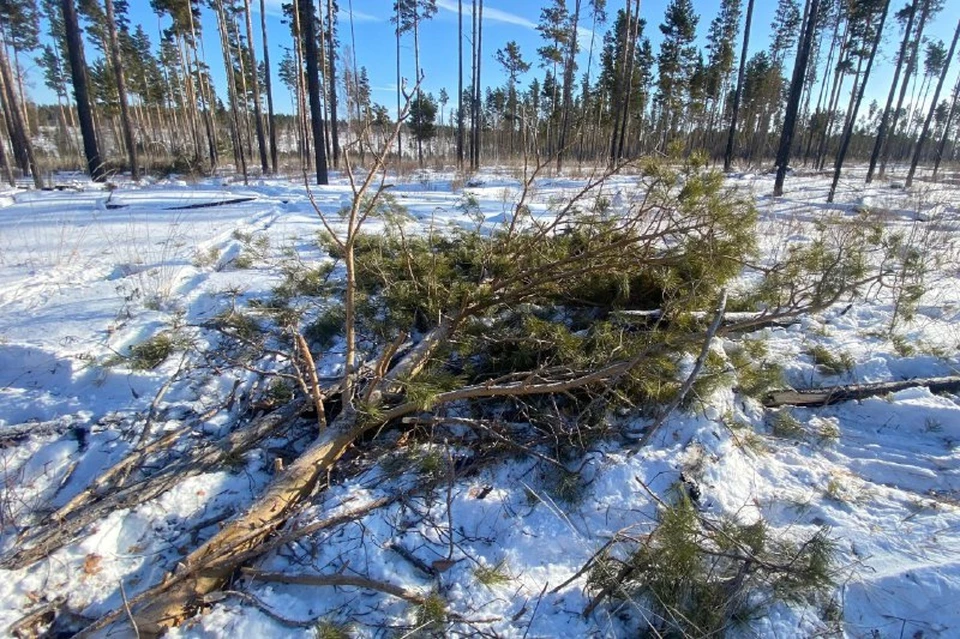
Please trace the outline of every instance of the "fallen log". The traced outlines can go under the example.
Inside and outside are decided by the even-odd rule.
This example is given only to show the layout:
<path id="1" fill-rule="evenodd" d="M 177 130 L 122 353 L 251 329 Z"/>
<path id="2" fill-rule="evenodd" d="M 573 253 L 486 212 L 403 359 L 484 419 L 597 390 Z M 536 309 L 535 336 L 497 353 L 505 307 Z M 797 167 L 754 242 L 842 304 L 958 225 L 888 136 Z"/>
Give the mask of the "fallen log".
<path id="1" fill-rule="evenodd" d="M 921 378 L 900 381 L 834 386 L 803 390 L 786 389 L 771 392 L 762 401 L 764 407 L 797 406 L 822 406 L 894 393 L 911 388 L 925 387 L 934 393 L 960 393 L 960 376 L 947 376 L 945 377 Z"/>
<path id="2" fill-rule="evenodd" d="M 828 304 L 815 307 L 803 308 L 791 308 L 767 310 L 756 312 L 726 312 L 717 333 L 721 335 L 759 329 L 768 326 L 787 326 L 797 323 L 800 317 L 824 309 Z M 616 310 L 611 313 L 612 317 L 624 323 L 649 325 L 660 321 L 669 320 L 669 314 L 662 309 L 653 309 L 649 310 Z M 696 320 L 705 322 L 715 317 L 714 311 L 693 311 L 682 314 Z M 853 305 L 848 305 L 839 315 L 845 314 Z"/>
<path id="3" fill-rule="evenodd" d="M 293 574 L 277 572 L 268 572 L 246 568 L 241 571 L 249 577 L 262 581 L 287 584 L 318 586 L 340 586 L 353 587 L 385 593 L 417 605 L 425 604 L 427 598 L 423 595 L 400 587 L 390 583 L 353 575 L 341 574 L 318 575 L 310 574 Z"/>
<path id="4" fill-rule="evenodd" d="M 0 427 L 0 447 L 4 446 L 9 442 L 15 442 L 33 436 L 61 435 L 69 431 L 82 426 L 83 422 L 65 417 L 49 421 L 28 422 Z"/>

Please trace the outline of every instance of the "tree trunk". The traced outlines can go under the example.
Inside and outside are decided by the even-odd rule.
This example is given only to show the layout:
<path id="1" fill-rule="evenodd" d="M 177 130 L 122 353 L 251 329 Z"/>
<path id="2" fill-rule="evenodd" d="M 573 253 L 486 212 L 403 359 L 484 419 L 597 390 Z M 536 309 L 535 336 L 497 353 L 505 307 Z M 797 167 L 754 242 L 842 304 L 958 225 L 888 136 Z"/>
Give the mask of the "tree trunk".
<path id="1" fill-rule="evenodd" d="M 457 125 L 457 162 L 459 170 L 463 171 L 464 159 L 464 123 L 463 110 L 464 106 L 463 99 L 463 11 L 463 0 L 458 0 L 458 102 Z"/>
<path id="2" fill-rule="evenodd" d="M 76 105 L 79 117 L 85 155 L 90 176 L 95 181 L 100 182 L 105 180 L 104 170 L 94 126 L 89 99 L 83 45 L 76 11 L 73 0 L 61 0 L 67 45 Z"/>
<path id="3" fill-rule="evenodd" d="M 330 134 L 332 150 L 333 168 L 337 168 L 339 164 L 340 151 L 338 129 L 339 129 L 338 114 L 335 36 L 335 27 L 336 15 L 332 0 L 327 0 L 327 35 L 329 54 L 329 88 L 330 116 Z"/>
<path id="4" fill-rule="evenodd" d="M 739 113 L 746 67 L 749 40 L 754 4 L 754 0 L 748 0 L 744 31 L 743 44 L 741 51 L 737 82 L 735 90 L 730 124 L 724 158 L 724 171 L 727 172 L 731 170 L 735 139 L 737 128 L 737 122 Z"/>
<path id="5" fill-rule="evenodd" d="M 831 44 L 825 64 L 823 79 L 820 85 L 820 89 L 814 115 L 820 114 L 826 117 L 823 107 L 823 103 L 824 99 L 827 95 L 827 91 L 829 84 L 827 80 L 828 75 L 833 62 L 836 49 L 839 43 L 839 30 L 840 22 L 837 20 L 831 40 Z M 811 120 L 808 130 L 804 153 L 804 165 L 805 167 L 811 158 L 811 154 L 815 130 L 816 128 Z"/>
<path id="6" fill-rule="evenodd" d="M 299 0 L 300 18 L 301 27 L 303 31 L 304 50 L 307 72 L 307 82 L 311 119 L 312 134 L 315 158 L 316 180 L 317 185 L 328 185 L 328 172 L 324 141 L 324 123 L 321 110 L 318 59 L 318 50 L 315 11 L 313 0 Z"/>
<path id="7" fill-rule="evenodd" d="M 177 37 L 179 59 L 184 80 L 185 94 L 183 105 L 190 123 L 190 130 L 193 142 L 195 160 L 199 162 L 202 155 L 203 144 L 200 129 L 200 116 L 196 91 L 187 52 L 186 35 Z"/>
<path id="8" fill-rule="evenodd" d="M 951 44 L 948 55 L 944 64 L 925 120 L 918 139 L 916 145 L 908 175 L 905 182 L 905 186 L 909 188 L 912 184 L 913 179 L 929 132 L 930 125 L 936 111 L 941 91 L 956 50 L 957 41 L 960 36 L 960 20 L 958 20 L 957 26 Z"/>
<path id="9" fill-rule="evenodd" d="M 625 146 L 630 120 L 630 101 L 633 95 L 633 82 L 636 48 L 637 41 L 641 25 L 640 18 L 640 0 L 635 0 L 633 27 L 629 32 L 629 39 L 627 44 L 626 90 L 621 97 L 621 108 L 622 116 L 620 122 L 620 130 L 617 145 L 617 159 L 625 157 Z"/>
<path id="10" fill-rule="evenodd" d="M 855 102 L 851 108 L 835 162 L 833 179 L 827 199 L 829 203 L 833 202 L 843 165 L 850 143 L 857 116 L 876 55 L 882 37 L 882 33 L 891 0 L 886 0 L 883 5 L 882 11 L 865 72 L 863 77 L 860 81 Z"/>
<path id="11" fill-rule="evenodd" d="M 267 122 L 270 150 L 270 162 L 272 171 L 275 175 L 278 170 L 278 159 L 277 136 L 272 89 L 271 68 L 269 58 L 269 54 L 267 34 L 267 27 L 265 7 L 265 0 L 260 0 L 260 9 L 262 41 L 265 77 L 265 87 L 267 100 L 268 118 Z"/>
<path id="12" fill-rule="evenodd" d="M 923 2 L 916 33 L 912 38 L 912 46 L 896 107 L 891 116 L 889 132 L 880 148 L 880 166 L 878 172 L 879 177 L 884 177 L 890 151 L 890 138 L 896 134 L 897 126 L 912 74 L 916 73 L 917 67 L 919 46 L 929 13 L 930 5 L 930 0 L 916 0 Z"/>
<path id="13" fill-rule="evenodd" d="M 420 83 L 422 76 L 419 60 L 419 0 L 415 0 L 413 7 L 413 16 L 414 20 L 413 27 L 414 38 L 415 86 L 416 100 L 419 102 L 422 98 Z M 420 135 L 416 135 L 418 161 L 418 165 L 421 170 L 424 168 L 422 138 Z"/>
<path id="14" fill-rule="evenodd" d="M 897 63 L 887 100 L 881 118 L 871 156 L 865 182 L 869 184 L 873 179 L 876 166 L 882 148 L 886 140 L 888 123 L 890 119 L 893 102 L 908 49 L 917 6 L 921 0 L 914 0 L 910 5 L 910 9 L 902 40 Z"/>
<path id="15" fill-rule="evenodd" d="M 796 125 L 796 117 L 798 112 L 815 26 L 819 10 L 819 0 L 810 0 L 806 26 L 803 31 L 796 58 L 784 119 L 779 148 L 776 160 L 777 170 L 774 188 L 774 196 L 778 197 L 783 195 L 783 185 L 789 161 Z"/>
<path id="16" fill-rule="evenodd" d="M 253 79 L 254 113 L 259 154 L 262 174 L 267 174 L 269 169 L 266 140 L 263 123 L 263 116 L 261 106 L 261 98 L 259 84 L 259 67 L 256 56 L 254 43 L 251 12 L 250 7 L 250 0 L 244 0 L 244 11 L 250 58 L 253 69 Z"/>
<path id="17" fill-rule="evenodd" d="M 16 186 L 16 181 L 10 165 L 7 158 L 4 141 L 0 137 L 0 169 L 3 173 L 3 176 L 12 188 Z"/>
<path id="18" fill-rule="evenodd" d="M 242 118 L 247 157 L 253 159 L 253 139 L 255 134 L 251 128 L 249 113 L 249 97 L 250 93 L 247 81 L 248 75 L 244 58 L 240 28 L 236 14 L 232 15 L 225 14 L 225 19 L 232 18 L 233 26 L 233 31 L 236 35 L 236 60 L 239 67 L 239 87 L 235 86 L 235 93 L 237 100 L 238 117 Z M 232 48 L 234 44 L 231 40 L 227 45 Z"/>
<path id="19" fill-rule="evenodd" d="M 564 71 L 563 98 L 563 109 L 559 134 L 556 169 L 558 174 L 561 172 L 563 155 L 567 144 L 569 121 L 572 109 L 572 92 L 577 50 L 578 50 L 577 29 L 581 7 L 581 0 L 575 0 L 572 27 L 569 36 L 569 43 Z"/>
<path id="20" fill-rule="evenodd" d="M 113 0 L 105 0 L 105 9 L 111 59 L 117 88 L 121 122 L 131 173 L 131 179 L 136 182 L 140 179 L 139 167 L 137 157 L 137 150 L 128 105 L 125 79 L 114 13 Z"/>
<path id="21" fill-rule="evenodd" d="M 478 12 L 476 15 L 476 37 L 475 41 L 476 53 L 476 67 L 474 83 L 474 116 L 476 121 L 473 131 L 473 135 L 474 139 L 472 164 L 475 171 L 480 169 L 482 116 L 481 107 L 481 91 L 480 84 L 482 61 L 482 32 L 483 0 L 478 0 Z"/>
<path id="22" fill-rule="evenodd" d="M 305 172 L 311 165 L 311 157 L 309 141 L 310 136 L 309 131 L 310 129 L 307 114 L 306 81 L 304 69 L 304 59 L 302 47 L 302 30 L 300 20 L 300 11 L 299 0 L 294 0 L 294 22 L 293 27 L 295 59 L 297 68 L 297 108 L 299 139 L 299 147 L 301 154 L 301 167 Z"/>
<path id="23" fill-rule="evenodd" d="M 958 108 L 958 102 L 960 102 L 960 76 L 958 79 L 954 91 L 950 109 L 945 123 L 943 133 L 935 154 L 935 161 L 933 171 L 933 178 L 935 179 L 937 175 L 943 156 L 947 141 L 949 137 L 951 124 Z"/>
<path id="24" fill-rule="evenodd" d="M 3 74 L 0 72 L 0 104 L 2 104 L 3 117 L 7 132 L 11 142 L 14 161 L 23 176 L 26 176 L 29 171 L 30 163 L 26 150 L 22 142 L 22 138 L 12 116 L 12 100 L 15 100 L 16 95 L 7 92 Z"/>
<path id="25" fill-rule="evenodd" d="M 401 101 L 402 90 L 401 69 L 401 47 L 400 26 L 401 22 L 400 5 L 399 0 L 396 4 L 396 29 L 395 33 L 396 41 L 396 80 L 397 88 L 396 92 L 397 102 L 397 122 L 399 123 L 400 116 L 402 108 Z M 402 170 L 403 155 L 402 144 L 402 131 L 397 134 L 397 157 L 398 175 Z"/>
<path id="26" fill-rule="evenodd" d="M 230 104 L 232 119 L 232 134 L 235 155 L 240 165 L 245 185 L 248 182 L 246 160 L 238 111 L 239 110 L 234 69 L 230 51 L 229 38 L 222 0 L 217 0 L 217 11 L 218 23 L 222 40 L 225 67 L 227 71 L 228 87 L 228 99 Z"/>
<path id="27" fill-rule="evenodd" d="M 471 13 L 472 25 L 471 50 L 472 61 L 471 72 L 471 94 L 470 98 L 471 108 L 470 153 L 470 169 L 476 171 L 475 161 L 476 131 L 478 124 L 478 107 L 476 98 L 477 70 L 478 59 L 477 50 L 477 0 L 472 0 L 472 9 Z"/>
<path id="28" fill-rule="evenodd" d="M 215 102 L 214 93 L 210 87 L 206 76 L 202 71 L 197 51 L 198 42 L 200 49 L 200 55 L 205 62 L 205 51 L 203 45 L 203 40 L 198 38 L 195 28 L 192 10 L 188 13 L 192 38 L 191 47 L 194 65 L 198 77 L 201 105 L 207 138 L 208 152 L 211 169 L 215 169 L 218 164 L 217 136 L 215 118 Z"/>

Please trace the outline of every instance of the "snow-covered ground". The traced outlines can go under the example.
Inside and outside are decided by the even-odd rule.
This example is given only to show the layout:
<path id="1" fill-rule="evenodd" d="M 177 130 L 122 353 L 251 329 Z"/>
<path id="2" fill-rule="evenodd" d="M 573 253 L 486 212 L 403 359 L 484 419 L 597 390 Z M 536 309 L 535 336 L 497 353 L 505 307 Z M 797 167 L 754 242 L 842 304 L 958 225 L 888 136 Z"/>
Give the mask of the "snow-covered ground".
<path id="1" fill-rule="evenodd" d="M 702 512 L 753 521 L 762 516 L 776 535 L 808 535 L 824 525 L 837 545 L 836 605 L 842 608 L 841 630 L 850 637 L 960 637 L 960 415 L 960 397 L 913 390 L 817 409 L 794 409 L 791 413 L 808 436 L 775 437 L 770 410 L 723 388 L 692 413 L 675 413 L 649 446 L 632 455 L 614 440 L 595 444 L 580 470 L 585 486 L 576 504 L 558 503 L 546 488 L 548 470 L 531 457 L 487 466 L 449 479 L 438 491 L 379 508 L 351 523 L 308 535 L 266 556 L 259 570 L 362 575 L 422 594 L 441 593 L 457 633 L 523 637 L 629 636 L 642 625 L 640 607 L 605 605 L 583 617 L 592 596 L 578 572 L 612 537 L 649 531 L 658 507 L 642 486 L 664 495 L 682 472 L 698 483 Z M 329 262 L 316 240 L 321 224 L 301 180 L 274 179 L 243 187 L 218 180 L 193 184 L 171 181 L 105 190 L 83 183 L 59 192 L 0 191 L 0 433 L 31 421 L 52 428 L 0 445 L 0 552 L 16 551 L 19 535 L 74 498 L 97 475 L 135 447 L 146 422 L 154 436 L 186 427 L 197 446 L 228 428 L 258 394 L 256 367 L 223 369 L 210 354 L 220 343 L 211 325 L 226 312 L 268 300 L 292 265 Z M 753 194 L 760 212 L 760 244 L 767 256 L 811 235 L 816 221 L 832 213 L 852 216 L 864 206 L 923 250 L 931 265 L 917 315 L 890 332 L 894 303 L 882 293 L 736 339 L 762 340 L 794 388 L 960 374 L 960 188 L 921 182 L 909 191 L 881 182 L 864 188 L 855 171 L 846 176 L 834 206 L 824 204 L 829 183 L 823 176 L 790 176 L 784 198 L 772 198 L 772 175 L 734 175 L 728 182 Z M 61 596 L 72 613 L 95 619 L 156 582 L 225 519 L 245 507 L 272 477 L 272 439 L 227 467 L 191 476 L 147 503 L 111 512 L 85 530 L 80 540 L 25 568 L 0 571 L 0 629 Z M 419 624 L 415 605 L 359 588 L 278 584 L 242 579 L 204 614 L 171 634 L 186 637 L 315 636 L 318 622 L 348 623 L 361 636 L 403 636 Z M 397 181 L 391 191 L 421 232 L 477 223 L 449 174 Z M 419 481 L 416 472 L 390 473 L 381 463 L 349 477 L 316 495 L 294 523 L 305 525 L 397 493 Z M 834 631 L 819 604 L 776 605 L 730 633 L 745 636 L 806 637 Z M 507 216 L 520 188 L 517 178 L 507 171 L 481 174 L 465 187 L 489 225 Z M 165 332 L 187 340 L 158 367 L 140 371 L 127 356 L 131 348 Z M 577 179 L 542 179 L 530 207 L 535 215 L 549 215 L 550 204 L 584 183 Z M 350 201 L 350 185 L 341 177 L 311 191 L 317 205 L 330 216 Z M 848 370 L 831 376 L 810 357 L 814 346 L 846 358 Z M 631 197 L 635 179 L 619 175 L 603 188 L 612 201 Z M 341 363 L 335 346 L 318 363 L 320 377 L 336 376 Z M 437 570 L 428 576 L 394 548 L 398 546 Z M 735 349 L 733 338 L 722 338 L 713 347 Z"/>

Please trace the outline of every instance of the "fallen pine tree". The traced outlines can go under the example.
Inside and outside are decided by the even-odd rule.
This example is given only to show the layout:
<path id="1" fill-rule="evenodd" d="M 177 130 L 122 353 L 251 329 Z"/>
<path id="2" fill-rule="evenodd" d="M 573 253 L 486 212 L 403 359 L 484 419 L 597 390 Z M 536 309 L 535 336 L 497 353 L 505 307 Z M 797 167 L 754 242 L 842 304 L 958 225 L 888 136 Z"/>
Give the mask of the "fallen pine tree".
<path id="1" fill-rule="evenodd" d="M 358 181 L 347 163 L 354 198 L 336 217 L 319 212 L 330 255 L 344 264 L 346 275 L 337 295 L 343 300 L 344 367 L 337 395 L 319 392 L 313 360 L 301 339 L 293 347 L 308 364 L 300 398 L 265 421 L 296 419 L 303 405 L 314 404 L 318 418 L 316 439 L 273 479 L 248 508 L 183 557 L 165 577 L 88 626 L 84 637 L 115 623 L 132 623 L 143 637 L 164 632 L 209 606 L 235 573 L 294 533 L 283 528 L 293 515 L 317 493 L 348 451 L 380 432 L 415 421 L 443 420 L 449 406 L 467 407 L 478 416 L 511 413 L 550 434 L 560 452 L 578 450 L 586 430 L 603 433 L 608 413 L 621 408 L 659 416 L 642 441 L 646 444 L 671 412 L 700 391 L 698 373 L 709 364 L 710 346 L 725 314 L 724 287 L 753 252 L 752 205 L 723 188 L 723 177 L 693 163 L 679 170 L 654 164 L 643 167 L 639 186 L 647 197 L 614 213 L 596 204 L 605 181 L 621 166 L 593 176 L 546 220 L 532 216 L 528 203 L 537 169 L 524 182 L 510 219 L 490 234 L 462 231 L 415 238 L 404 233 L 405 213 L 388 195 L 381 153 L 374 169 Z M 820 311 L 882 276 L 862 271 L 863 231 L 842 225 L 810 248 L 794 252 L 778 265 L 765 267 L 757 296 L 738 303 L 782 309 L 783 318 Z M 706 328 L 681 320 L 636 330 L 596 318 L 614 309 L 659 306 L 667 316 L 682 317 L 709 312 L 714 321 Z M 364 222 L 375 218 L 385 222 L 385 233 L 363 233 Z M 82 510 L 111 482 L 100 480 L 85 495 Z M 36 540 L 15 565 L 23 565 L 40 557 Z M 694 370 L 682 382 L 680 359 L 695 356 Z M 408 350 L 402 350 L 408 333 L 419 336 Z M 747 325 L 760 319 L 756 315 L 739 319 Z"/>

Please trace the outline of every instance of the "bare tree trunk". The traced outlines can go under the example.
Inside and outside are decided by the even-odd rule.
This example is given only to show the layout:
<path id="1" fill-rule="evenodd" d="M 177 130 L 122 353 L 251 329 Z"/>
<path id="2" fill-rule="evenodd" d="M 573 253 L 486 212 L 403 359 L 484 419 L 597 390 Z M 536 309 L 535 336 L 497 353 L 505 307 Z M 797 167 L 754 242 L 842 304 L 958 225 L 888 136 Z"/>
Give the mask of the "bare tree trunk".
<path id="1" fill-rule="evenodd" d="M 474 99 L 476 123 L 473 133 L 475 141 L 473 149 L 474 155 L 473 162 L 474 170 L 479 170 L 480 166 L 481 148 L 481 131 L 482 123 L 481 100 L 481 90 L 480 85 L 482 61 L 482 32 L 483 10 L 483 0 L 478 0 L 478 12 L 476 20 L 476 75 L 474 83 Z"/>
<path id="2" fill-rule="evenodd" d="M 396 30 L 395 34 L 396 40 L 396 79 L 397 89 L 396 93 L 397 101 L 397 117 L 399 122 L 401 107 L 402 82 L 401 77 L 401 43 L 400 26 L 401 22 L 400 7 L 400 3 L 396 2 Z M 402 130 L 397 134 L 397 159 L 398 175 L 402 169 L 403 152 L 402 149 Z"/>
<path id="3" fill-rule="evenodd" d="M 457 161 L 458 167 L 462 172 L 464 163 L 464 134 L 463 93 L 464 89 L 463 84 L 463 0 L 458 0 L 458 103 L 457 126 Z"/>
<path id="4" fill-rule="evenodd" d="M 307 72 L 307 81 L 310 106 L 312 133 L 315 157 L 316 181 L 317 185 L 328 185 L 328 172 L 324 141 L 324 123 L 321 110 L 317 36 L 316 27 L 315 9 L 313 0 L 299 0 L 300 20 L 303 35 Z"/>
<path id="5" fill-rule="evenodd" d="M 240 122 L 238 112 L 239 108 L 237 98 L 236 84 L 233 63 L 230 52 L 229 38 L 222 0 L 217 0 L 216 8 L 220 33 L 222 39 L 224 62 L 227 71 L 228 87 L 228 97 L 230 104 L 232 120 L 232 134 L 235 156 L 239 161 L 245 185 L 248 181 L 246 161 L 243 145 Z"/>
<path id="6" fill-rule="evenodd" d="M 197 37 L 192 11 L 188 12 L 191 34 L 191 47 L 194 65 L 197 74 L 200 91 L 201 108 L 203 109 L 203 116 L 207 137 L 208 151 L 211 169 L 216 169 L 218 162 L 217 135 L 215 117 L 215 100 L 214 93 L 210 88 L 207 75 L 201 70 L 200 58 L 206 60 L 203 40 Z M 200 57 L 197 51 L 199 43 Z"/>
<path id="7" fill-rule="evenodd" d="M 239 116 L 243 123 L 244 138 L 246 145 L 247 157 L 253 159 L 253 141 L 254 135 L 251 125 L 249 114 L 249 99 L 250 93 L 247 81 L 247 71 L 244 59 L 240 29 L 236 15 L 232 16 L 234 31 L 237 35 L 236 50 L 236 58 L 239 68 L 239 76 L 240 80 L 239 87 L 235 87 L 235 93 L 238 97 L 237 106 Z M 228 47 L 233 45 L 228 39 Z M 252 49 L 252 43 L 248 44 Z M 225 20 L 229 17 L 225 15 Z M 240 112 L 241 104 L 243 108 Z"/>
<path id="8" fill-rule="evenodd" d="M 200 131 L 200 116 L 196 91 L 187 52 L 186 35 L 179 35 L 177 40 L 179 59 L 184 80 L 183 85 L 185 91 L 183 105 L 190 123 L 190 131 L 194 146 L 193 154 L 195 161 L 199 162 L 202 155 L 203 142 Z"/>
<path id="9" fill-rule="evenodd" d="M 573 19 L 564 71 L 562 104 L 563 103 L 558 145 L 556 170 L 558 174 L 562 171 L 563 156 L 567 142 L 568 131 L 570 124 L 570 117 L 572 109 L 572 94 L 574 75 L 574 67 L 576 63 L 576 55 L 578 50 L 577 29 L 581 7 L 581 0 L 575 0 Z"/>
<path id="10" fill-rule="evenodd" d="M 7 83 L 4 73 L 0 73 L 0 103 L 2 107 L 4 121 L 11 143 L 14 160 L 23 177 L 29 172 L 30 162 L 25 146 L 22 141 L 23 137 L 15 122 L 12 114 L 15 108 L 15 94 L 7 91 Z M 0 64 L 6 64 L 4 59 Z"/>
<path id="11" fill-rule="evenodd" d="M 829 86 L 827 78 L 834 59 L 840 36 L 839 31 L 840 22 L 838 20 L 835 25 L 831 44 L 825 64 L 823 80 L 820 85 L 820 89 L 817 104 L 813 114 L 820 114 L 826 117 L 823 107 L 824 98 L 827 97 L 827 90 Z M 805 167 L 811 158 L 811 154 L 816 126 L 814 127 L 812 117 L 808 129 L 804 153 L 804 165 Z"/>
<path id="12" fill-rule="evenodd" d="M 816 22 L 818 14 L 820 0 L 811 0 L 808 13 L 806 25 L 803 31 L 795 63 L 784 119 L 779 148 L 776 159 L 777 169 L 774 190 L 774 196 L 778 197 L 783 195 L 783 186 L 789 161 L 796 125 L 796 119 L 804 82 L 806 77 L 807 67 Z"/>
<path id="13" fill-rule="evenodd" d="M 933 178 L 935 179 L 937 175 L 943 156 L 947 141 L 949 137 L 951 124 L 958 108 L 958 102 L 960 102 L 960 76 L 958 79 L 954 91 L 950 109 L 945 123 L 943 133 L 935 155 L 935 161 L 933 171 Z"/>
<path id="14" fill-rule="evenodd" d="M 327 0 L 327 35 L 329 55 L 329 90 L 330 112 L 330 133 L 332 152 L 333 167 L 338 169 L 340 157 L 337 90 L 335 32 L 336 12 L 332 0 Z"/>
<path id="15" fill-rule="evenodd" d="M 117 86 L 121 122 L 131 173 L 131 179 L 136 182 L 140 179 L 139 167 L 137 157 L 137 150 L 128 107 L 125 77 L 123 69 L 114 13 L 113 0 L 105 0 L 105 9 L 111 58 L 114 71 L 114 76 Z"/>
<path id="16" fill-rule="evenodd" d="M 840 177 L 843 165 L 850 143 L 857 116 L 880 43 L 883 29 L 891 0 L 886 0 L 883 5 L 882 11 L 864 75 L 859 84 L 855 102 L 850 109 L 840 148 L 836 156 L 833 179 L 827 200 L 832 204 Z"/>
<path id="17" fill-rule="evenodd" d="M 728 173 L 731 169 L 737 126 L 744 81 L 750 32 L 754 5 L 754 0 L 748 0 L 748 4 L 739 67 L 738 76 L 732 108 L 731 120 L 724 157 L 724 171 Z"/>
<path id="18" fill-rule="evenodd" d="M 836 119 L 841 91 L 846 75 L 839 65 L 839 61 L 835 72 L 825 120 L 823 127 L 820 131 L 815 165 L 818 170 L 822 170 L 824 165 L 828 143 L 833 130 L 833 125 Z M 846 42 L 841 47 L 842 51 L 846 46 Z"/>
<path id="19" fill-rule="evenodd" d="M 261 103 L 259 72 L 259 67 L 256 56 L 254 43 L 251 12 L 250 7 L 250 0 L 244 0 L 244 11 L 250 58 L 253 69 L 253 79 L 254 113 L 259 154 L 262 174 L 267 174 L 269 170 L 266 139 L 264 130 Z"/>
<path id="20" fill-rule="evenodd" d="M 630 101 L 633 95 L 633 82 L 636 46 L 641 24 L 639 17 L 640 9 L 640 0 L 635 0 L 633 25 L 629 33 L 629 38 L 626 48 L 627 52 L 626 79 L 626 91 L 621 97 L 621 105 L 620 109 L 622 113 L 619 136 L 617 143 L 617 160 L 626 156 L 625 142 L 630 122 Z"/>
<path id="21" fill-rule="evenodd" d="M 914 0 L 910 5 L 910 9 L 899 53 L 898 59 L 887 100 L 878 129 L 870 160 L 865 182 L 869 184 L 873 179 L 876 166 L 882 148 L 886 140 L 887 128 L 891 114 L 891 110 L 910 41 L 911 33 L 917 5 L 920 0 Z"/>
<path id="22" fill-rule="evenodd" d="M 959 19 L 957 25 L 951 45 L 937 84 L 933 99 L 930 103 L 929 109 L 918 139 L 916 145 L 908 175 L 905 182 L 905 186 L 909 188 L 911 186 L 923 149 L 925 143 L 929 133 L 929 129 L 937 107 L 941 91 L 956 50 L 956 46 L 960 35 L 960 21 Z"/>
<path id="23" fill-rule="evenodd" d="M 889 129 L 890 133 L 886 136 L 880 149 L 880 166 L 878 172 L 879 177 L 884 177 L 890 151 L 890 138 L 896 134 L 897 126 L 912 74 L 916 72 L 918 65 L 918 56 L 919 46 L 929 13 L 930 5 L 930 0 L 916 0 L 923 2 L 916 33 L 912 38 L 912 46 L 896 107 L 892 113 Z"/>
<path id="24" fill-rule="evenodd" d="M 95 181 L 103 181 L 105 177 L 89 101 L 83 45 L 76 11 L 72 0 L 61 0 L 62 9 L 75 98 L 83 141 L 84 150 L 90 176 Z M 39 188 L 39 176 L 34 176 Z M 6 63 L 1 64 L 6 70 Z"/>
<path id="25" fill-rule="evenodd" d="M 277 137 L 272 90 L 271 68 L 269 58 L 269 54 L 267 34 L 267 27 L 265 7 L 265 0 L 260 0 L 260 9 L 262 41 L 265 77 L 265 87 L 267 100 L 268 118 L 267 123 L 270 148 L 270 161 L 273 174 L 278 172 L 278 160 Z"/>
<path id="26" fill-rule="evenodd" d="M 419 0 L 415 0 L 413 7 L 413 14 L 414 22 L 413 26 L 414 38 L 415 78 L 416 88 L 415 92 L 418 102 L 421 98 L 421 93 L 420 84 L 422 76 L 419 60 Z M 423 158 L 423 152 L 422 137 L 416 134 L 418 161 L 418 165 L 420 169 L 424 169 Z"/>
<path id="27" fill-rule="evenodd" d="M 472 10 L 471 14 L 472 24 L 471 51 L 472 58 L 471 75 L 471 119 L 470 142 L 470 164 L 471 170 L 476 170 L 475 160 L 477 153 L 475 148 L 477 143 L 476 131 L 478 124 L 478 109 L 476 89 L 478 75 L 477 68 L 478 61 L 477 48 L 477 0 L 472 0 Z"/>
<path id="28" fill-rule="evenodd" d="M 2 170 L 4 177 L 11 187 L 16 186 L 16 181 L 11 167 L 8 161 L 6 153 L 5 144 L 1 136 L 0 138 L 0 170 Z M 0 106 L 6 101 L 0 98 Z"/>

